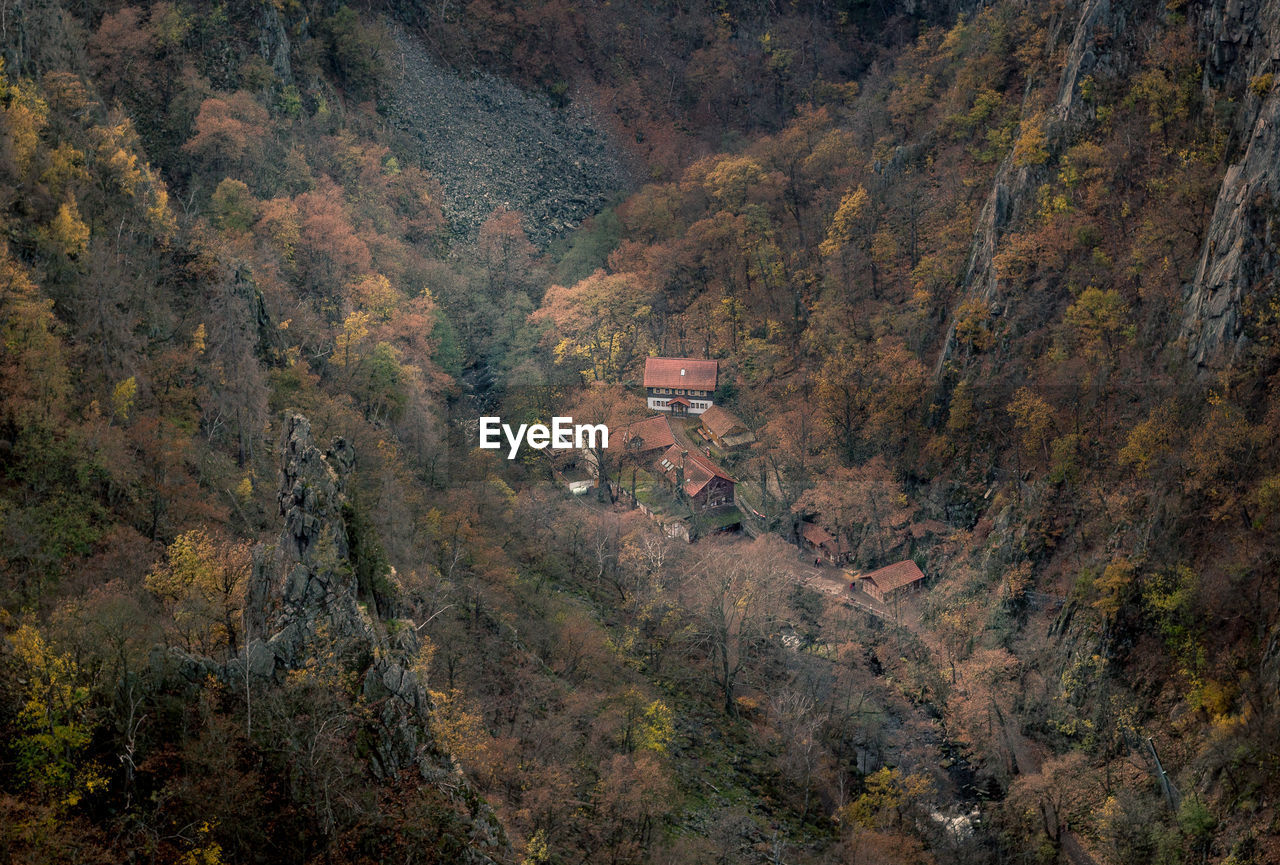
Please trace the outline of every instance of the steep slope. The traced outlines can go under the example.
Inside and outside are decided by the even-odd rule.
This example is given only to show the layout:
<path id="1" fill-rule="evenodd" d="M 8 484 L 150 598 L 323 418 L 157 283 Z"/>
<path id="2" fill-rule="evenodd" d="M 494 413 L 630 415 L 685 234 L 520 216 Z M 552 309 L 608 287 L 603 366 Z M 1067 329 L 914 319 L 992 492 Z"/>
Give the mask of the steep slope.
<path id="1" fill-rule="evenodd" d="M 1234 124 L 1239 143 L 1237 153 L 1223 176 L 1194 277 L 1188 289 L 1180 337 L 1186 341 L 1188 357 L 1200 367 L 1221 368 L 1238 358 L 1251 333 L 1248 310 L 1243 308 L 1253 297 L 1257 307 L 1265 307 L 1276 291 L 1275 274 L 1277 263 L 1275 221 L 1280 194 L 1280 92 L 1274 81 L 1280 69 L 1280 4 L 1269 2 L 1213 2 L 1199 10 L 1197 25 L 1206 51 L 1205 86 L 1228 85 L 1241 95 Z"/>
<path id="2" fill-rule="evenodd" d="M 398 27 L 394 32 L 396 54 L 390 67 L 395 86 L 388 113 L 393 122 L 410 137 L 410 146 L 426 170 L 439 179 L 445 193 L 444 210 L 457 231 L 470 236 L 496 208 L 518 211 L 524 216 L 531 240 L 541 246 L 571 230 L 629 185 L 621 161 L 607 135 L 597 127 L 588 108 L 578 101 L 558 108 L 492 75 L 481 73 L 465 78 L 438 65 L 412 33 Z"/>
<path id="3" fill-rule="evenodd" d="M 433 788 L 450 808 L 436 853 L 453 861 L 487 865 L 514 861 L 514 853 L 496 816 L 471 785 L 434 730 L 423 665 L 414 670 L 420 649 L 415 622 L 395 621 L 395 639 L 388 638 L 385 624 L 365 609 L 377 612 L 375 599 L 360 589 L 346 515 L 350 507 L 345 493 L 348 477 L 355 467 L 356 455 L 350 444 L 339 437 L 325 453 L 313 443 L 308 419 L 292 412 L 283 419 L 279 451 L 280 469 L 279 504 L 283 527 L 276 543 L 255 550 L 244 610 L 247 658 L 220 667 L 207 662 L 204 666 L 234 687 L 248 678 L 263 691 L 256 699 L 266 701 L 293 676 L 338 659 L 358 683 L 363 710 L 346 721 L 365 725 L 370 741 L 367 771 L 388 785 L 408 771 Z M 405 847 L 405 856 L 421 856 L 424 849 Z"/>

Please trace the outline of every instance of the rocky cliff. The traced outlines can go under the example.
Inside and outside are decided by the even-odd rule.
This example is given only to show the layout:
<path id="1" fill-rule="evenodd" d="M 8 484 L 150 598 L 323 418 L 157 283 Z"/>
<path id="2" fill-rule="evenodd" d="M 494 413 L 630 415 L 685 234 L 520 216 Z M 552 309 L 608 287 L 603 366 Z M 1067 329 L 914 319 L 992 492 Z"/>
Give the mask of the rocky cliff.
<path id="1" fill-rule="evenodd" d="M 409 664 L 418 647 L 413 624 L 400 629 L 400 638 L 394 646 L 384 635 L 380 622 L 366 612 L 350 557 L 348 526 L 343 518 L 347 480 L 355 465 L 354 449 L 340 437 L 323 453 L 312 441 L 310 422 L 297 413 L 285 415 L 281 440 L 279 504 L 283 527 L 275 544 L 257 549 L 244 611 L 250 675 L 265 684 L 278 683 L 322 652 L 332 652 L 362 670 L 362 701 L 371 709 L 370 773 L 383 780 L 410 769 L 442 792 L 469 829 L 468 863 L 498 863 L 510 861 L 514 855 L 497 817 L 469 783 L 433 729 L 431 702 L 424 683 Z M 244 665 L 235 662 L 221 673 L 232 682 L 243 679 Z"/>
<path id="2" fill-rule="evenodd" d="M 1275 222 L 1280 194 L 1280 93 L 1275 86 L 1275 75 L 1280 69 L 1280 4 L 1271 0 L 1218 0 L 1202 8 L 1196 21 L 1205 53 L 1204 86 L 1242 93 L 1237 111 L 1235 157 L 1224 174 L 1202 248 L 1196 273 L 1187 290 L 1180 336 L 1186 343 L 1189 359 L 1202 369 L 1225 366 L 1238 356 L 1246 337 L 1241 311 L 1247 294 L 1272 277 L 1277 264 Z"/>
<path id="3" fill-rule="evenodd" d="M 1207 225 L 1194 277 L 1186 287 L 1179 338 L 1186 345 L 1189 360 L 1202 369 L 1226 366 L 1237 358 L 1247 336 L 1241 313 L 1248 293 L 1270 279 L 1277 265 L 1275 222 L 1280 191 L 1280 90 L 1275 84 L 1280 65 L 1280 2 L 1269 0 L 1214 0 L 1188 9 L 1189 22 L 1204 58 L 1202 88 L 1220 99 L 1235 98 L 1234 128 L 1227 146 L 1227 159 L 1212 215 Z M 1047 130 L 1051 149 L 1060 149 L 1090 120 L 1094 109 L 1082 95 L 1081 82 L 1088 76 L 1124 77 L 1142 50 L 1134 41 L 1135 19 L 1153 12 L 1118 0 L 1085 0 L 1064 12 L 1052 40 L 1067 45 Z M 1033 205 L 1040 177 L 1014 164 L 1012 152 L 1000 164 L 976 224 L 964 281 L 964 300 L 977 299 L 1001 314 L 1000 286 L 993 265 L 1003 235 Z M 954 350 L 954 319 L 934 371 L 941 377 Z"/>

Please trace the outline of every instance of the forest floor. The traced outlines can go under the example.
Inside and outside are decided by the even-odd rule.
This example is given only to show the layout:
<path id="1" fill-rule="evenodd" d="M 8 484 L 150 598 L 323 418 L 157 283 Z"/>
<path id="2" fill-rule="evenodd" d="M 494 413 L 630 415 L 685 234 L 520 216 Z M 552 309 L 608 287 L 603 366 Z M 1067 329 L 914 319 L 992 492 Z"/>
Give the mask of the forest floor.
<path id="1" fill-rule="evenodd" d="M 399 27 L 393 29 L 397 53 L 390 63 L 397 80 L 387 115 L 404 136 L 401 143 L 442 186 L 445 213 L 457 233 L 471 237 L 496 208 L 505 208 L 523 214 L 525 230 L 536 245 L 543 247 L 607 206 L 614 197 L 631 185 L 618 151 L 586 105 L 571 100 L 562 107 L 486 73 L 463 76 L 440 65 L 414 35 Z"/>

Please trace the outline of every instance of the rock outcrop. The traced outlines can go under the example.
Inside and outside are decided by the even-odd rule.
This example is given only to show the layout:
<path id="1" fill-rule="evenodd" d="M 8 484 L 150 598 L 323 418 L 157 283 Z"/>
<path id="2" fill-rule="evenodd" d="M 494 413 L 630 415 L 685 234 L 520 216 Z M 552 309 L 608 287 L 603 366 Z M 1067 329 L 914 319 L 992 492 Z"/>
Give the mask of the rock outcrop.
<path id="1" fill-rule="evenodd" d="M 463 861 L 475 864 L 508 862 L 515 858 L 501 825 L 434 732 L 429 694 L 408 660 L 416 654 L 417 640 L 412 626 L 402 628 L 397 646 L 386 639 L 380 624 L 363 608 L 350 555 L 348 528 L 344 518 L 347 479 L 356 464 L 352 446 L 339 437 L 324 453 L 312 441 L 310 422 L 299 413 L 286 414 L 280 447 L 279 507 L 284 526 L 275 545 L 256 550 L 244 611 L 249 675 L 269 683 L 282 683 L 290 671 L 300 669 L 323 652 L 332 652 L 363 669 L 361 695 L 372 716 L 370 769 L 375 778 L 388 779 L 405 770 L 414 770 L 426 782 L 435 784 L 453 805 L 459 819 L 468 827 L 468 853 Z M 233 662 L 220 673 L 230 681 L 243 680 L 244 660 Z"/>
<path id="2" fill-rule="evenodd" d="M 1280 1 L 1218 0 L 1202 8 L 1198 24 L 1206 57 L 1204 85 L 1242 90 L 1237 132 L 1241 138 L 1239 159 L 1225 170 L 1195 275 L 1187 289 L 1180 338 L 1186 342 L 1188 358 L 1202 369 L 1223 367 L 1236 359 L 1246 339 L 1240 310 L 1247 293 L 1272 277 L 1277 266 L 1276 218 L 1280 201 L 1280 90 L 1274 84 L 1280 69 Z"/>

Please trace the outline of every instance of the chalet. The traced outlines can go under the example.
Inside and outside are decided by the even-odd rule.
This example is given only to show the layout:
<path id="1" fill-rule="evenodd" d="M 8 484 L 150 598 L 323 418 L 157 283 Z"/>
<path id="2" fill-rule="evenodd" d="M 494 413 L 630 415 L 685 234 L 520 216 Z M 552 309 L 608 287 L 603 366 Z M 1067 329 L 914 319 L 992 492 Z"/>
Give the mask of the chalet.
<path id="1" fill-rule="evenodd" d="M 907 594 L 923 589 L 924 575 L 914 561 L 907 559 L 865 574 L 859 574 L 854 579 L 855 585 L 872 597 L 882 602 L 887 602 Z"/>
<path id="2" fill-rule="evenodd" d="M 657 473 L 673 488 L 683 487 L 683 491 L 694 510 L 704 510 L 734 503 L 735 481 L 710 459 L 695 451 L 687 451 L 674 443 L 653 465 Z"/>
<path id="3" fill-rule="evenodd" d="M 644 378 L 648 408 L 678 415 L 700 415 L 712 406 L 714 393 L 718 382 L 718 361 L 687 358 L 673 358 L 651 357 L 646 360 Z"/>
<path id="4" fill-rule="evenodd" d="M 699 430 L 703 436 L 721 448 L 727 450 L 751 444 L 756 438 L 750 429 L 736 416 L 721 406 L 713 405 L 704 411 L 700 418 L 701 423 Z"/>
<path id="5" fill-rule="evenodd" d="M 814 523 L 801 523 L 800 530 L 801 547 L 812 554 L 821 558 L 831 564 L 841 564 L 848 558 L 848 550 L 846 546 L 821 527 Z"/>

